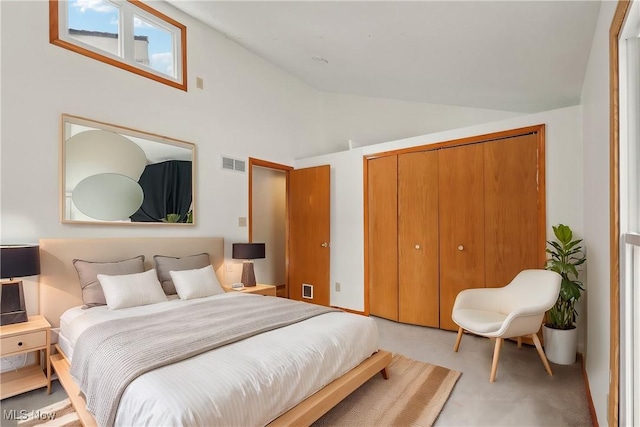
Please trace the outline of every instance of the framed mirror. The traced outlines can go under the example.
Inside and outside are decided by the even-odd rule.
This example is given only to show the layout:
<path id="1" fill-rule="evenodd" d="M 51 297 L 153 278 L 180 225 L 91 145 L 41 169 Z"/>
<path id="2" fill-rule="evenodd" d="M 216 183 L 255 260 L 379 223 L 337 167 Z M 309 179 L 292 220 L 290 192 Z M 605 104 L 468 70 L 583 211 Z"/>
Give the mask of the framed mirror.
<path id="1" fill-rule="evenodd" d="M 61 223 L 160 225 L 193 225 L 195 221 L 195 145 L 190 143 L 154 134 L 70 115 L 62 114 L 60 197 Z"/>

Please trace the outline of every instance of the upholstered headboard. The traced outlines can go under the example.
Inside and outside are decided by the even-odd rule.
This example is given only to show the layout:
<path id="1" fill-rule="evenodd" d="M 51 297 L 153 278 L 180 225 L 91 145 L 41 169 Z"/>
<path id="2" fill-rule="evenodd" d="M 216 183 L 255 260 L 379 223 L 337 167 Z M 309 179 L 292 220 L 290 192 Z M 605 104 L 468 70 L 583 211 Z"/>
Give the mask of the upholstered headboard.
<path id="1" fill-rule="evenodd" d="M 145 269 L 155 268 L 153 255 L 162 255 L 178 257 L 206 252 L 210 254 L 211 263 L 220 282 L 224 284 L 224 238 L 214 237 L 196 238 L 100 238 L 78 239 L 40 239 L 41 272 L 39 280 L 40 284 L 40 313 L 55 327 L 59 327 L 59 318 L 65 310 L 82 304 L 82 294 L 77 273 L 72 263 L 73 259 L 103 262 L 111 262 L 130 258 L 140 255 L 145 255 Z"/>

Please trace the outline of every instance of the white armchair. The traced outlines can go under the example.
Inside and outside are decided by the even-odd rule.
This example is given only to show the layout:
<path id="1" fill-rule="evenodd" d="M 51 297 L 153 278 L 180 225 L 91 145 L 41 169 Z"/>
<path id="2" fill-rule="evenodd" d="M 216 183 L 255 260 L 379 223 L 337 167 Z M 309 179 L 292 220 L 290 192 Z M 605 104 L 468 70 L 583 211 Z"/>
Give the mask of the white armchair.
<path id="1" fill-rule="evenodd" d="M 470 289 L 462 291 L 457 295 L 452 312 L 452 319 L 459 327 L 454 351 L 458 351 L 464 330 L 477 335 L 496 339 L 490 381 L 495 381 L 500 350 L 502 345 L 503 339 L 527 336 L 531 337 L 548 374 L 553 375 L 537 335 L 542 323 L 545 312 L 551 308 L 556 301 L 559 294 L 561 282 L 561 276 L 557 273 L 545 270 L 532 270 L 523 270 L 507 285 L 501 288 L 488 288 Z"/>

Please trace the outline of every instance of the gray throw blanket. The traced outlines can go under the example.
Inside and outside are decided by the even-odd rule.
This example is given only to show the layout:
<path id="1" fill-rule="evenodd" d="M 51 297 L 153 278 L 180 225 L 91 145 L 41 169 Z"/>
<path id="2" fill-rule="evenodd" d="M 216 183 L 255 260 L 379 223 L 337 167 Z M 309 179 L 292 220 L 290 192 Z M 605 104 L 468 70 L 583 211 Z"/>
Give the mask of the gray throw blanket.
<path id="1" fill-rule="evenodd" d="M 99 426 L 113 425 L 120 399 L 128 384 L 143 373 L 264 332 L 292 324 L 325 313 L 338 310 L 326 307 L 284 299 L 254 295 L 244 295 L 236 297 L 206 300 L 159 313 L 109 321 L 90 327 L 81 334 L 75 346 L 71 367 L 71 374 L 84 394 L 89 412 L 93 413 Z"/>

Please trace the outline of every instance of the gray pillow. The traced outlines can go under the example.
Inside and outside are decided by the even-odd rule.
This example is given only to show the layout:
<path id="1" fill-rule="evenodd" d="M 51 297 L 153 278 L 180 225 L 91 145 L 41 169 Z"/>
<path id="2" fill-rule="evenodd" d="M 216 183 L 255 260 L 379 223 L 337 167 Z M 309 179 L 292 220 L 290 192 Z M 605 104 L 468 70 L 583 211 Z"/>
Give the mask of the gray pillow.
<path id="1" fill-rule="evenodd" d="M 210 265 L 210 258 L 208 252 L 194 255 L 182 257 L 173 257 L 158 255 L 154 255 L 158 277 L 165 293 L 168 295 L 176 294 L 177 292 L 171 277 L 170 271 L 176 271 L 200 269 Z"/>
<path id="2" fill-rule="evenodd" d="M 94 262 L 76 259 L 73 260 L 73 264 L 78 274 L 79 280 L 82 290 L 82 298 L 85 305 L 83 308 L 88 308 L 100 305 L 106 305 L 106 300 L 101 286 L 97 278 L 98 273 L 111 276 L 141 273 L 145 272 L 144 265 L 144 254 L 137 257 L 125 260 L 113 262 Z"/>

